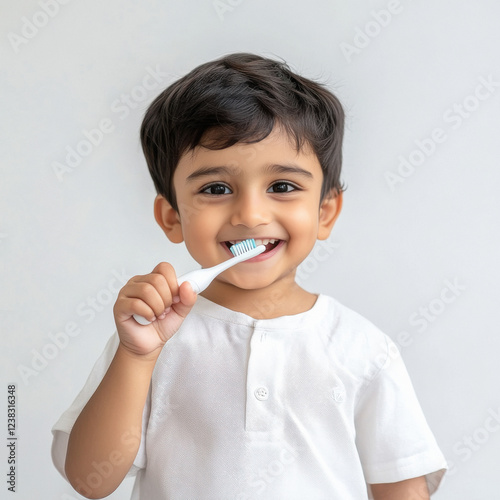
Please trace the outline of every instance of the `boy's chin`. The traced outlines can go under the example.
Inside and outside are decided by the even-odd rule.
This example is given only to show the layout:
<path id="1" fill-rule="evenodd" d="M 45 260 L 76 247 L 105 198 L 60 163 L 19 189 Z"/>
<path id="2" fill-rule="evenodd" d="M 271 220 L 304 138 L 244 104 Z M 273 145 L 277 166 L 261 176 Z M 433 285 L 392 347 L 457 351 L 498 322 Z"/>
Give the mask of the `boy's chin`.
<path id="1" fill-rule="evenodd" d="M 268 278 L 252 276 L 250 277 L 224 278 L 217 280 L 219 282 L 221 287 L 250 292 L 268 288 L 274 282 Z"/>
<path id="2" fill-rule="evenodd" d="M 254 275 L 250 275 L 246 277 L 240 277 L 232 279 L 222 279 L 220 284 L 229 289 L 238 290 L 248 293 L 262 291 L 271 292 L 272 289 L 274 294 L 278 289 L 289 290 L 289 287 L 295 284 L 295 273 L 286 273 L 286 275 L 274 276 L 267 274 L 258 276 Z"/>

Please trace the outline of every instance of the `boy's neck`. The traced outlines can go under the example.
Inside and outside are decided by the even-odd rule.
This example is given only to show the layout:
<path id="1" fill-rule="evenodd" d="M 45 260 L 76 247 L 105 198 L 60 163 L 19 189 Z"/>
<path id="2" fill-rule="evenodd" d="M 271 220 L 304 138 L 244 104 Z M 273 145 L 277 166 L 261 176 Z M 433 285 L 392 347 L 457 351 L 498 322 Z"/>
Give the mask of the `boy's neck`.
<path id="1" fill-rule="evenodd" d="M 281 280 L 265 288 L 254 290 L 242 289 L 228 283 L 216 280 L 201 294 L 205 298 L 226 308 L 243 313 L 256 319 L 270 319 L 287 315 L 294 315 L 310 310 L 316 302 L 317 296 L 301 288 L 293 279 L 289 280 Z"/>

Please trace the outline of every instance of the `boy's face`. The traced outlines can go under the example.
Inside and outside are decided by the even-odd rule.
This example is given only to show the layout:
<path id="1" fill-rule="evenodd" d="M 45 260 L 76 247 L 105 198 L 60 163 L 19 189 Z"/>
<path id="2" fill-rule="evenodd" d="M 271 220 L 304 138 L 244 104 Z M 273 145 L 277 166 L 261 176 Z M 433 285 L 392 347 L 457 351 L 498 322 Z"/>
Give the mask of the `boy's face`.
<path id="1" fill-rule="evenodd" d="M 175 212 L 164 198 L 158 197 L 155 209 L 156 218 L 170 239 L 175 242 L 184 241 L 189 252 L 202 267 L 211 267 L 233 256 L 228 248 L 233 243 L 252 237 L 259 244 L 263 241 L 267 248 L 266 252 L 248 261 L 239 264 L 219 275 L 218 281 L 242 289 L 262 288 L 294 276 L 297 267 L 311 251 L 317 239 L 326 239 L 340 210 L 341 195 L 320 201 L 323 174 L 316 155 L 308 149 L 297 153 L 287 136 L 275 130 L 266 139 L 254 144 L 237 144 L 222 150 L 214 150 L 198 147 L 182 156 L 175 172 L 173 180 L 179 211 Z"/>

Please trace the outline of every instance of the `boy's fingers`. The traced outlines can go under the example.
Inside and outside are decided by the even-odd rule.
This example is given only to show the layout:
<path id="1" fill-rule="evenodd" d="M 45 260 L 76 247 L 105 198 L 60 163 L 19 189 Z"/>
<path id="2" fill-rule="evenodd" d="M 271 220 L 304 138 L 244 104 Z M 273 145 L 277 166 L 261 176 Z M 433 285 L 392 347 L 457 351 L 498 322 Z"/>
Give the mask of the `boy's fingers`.
<path id="1" fill-rule="evenodd" d="M 169 264 L 165 262 L 162 262 L 155 267 L 152 272 L 153 275 L 156 274 L 163 276 L 167 282 L 169 286 L 173 296 L 178 295 L 178 287 L 177 276 L 175 271 L 173 267 Z"/>
<path id="2" fill-rule="evenodd" d="M 130 299 L 134 299 L 137 301 L 141 301 L 151 309 L 155 315 L 161 314 L 165 309 L 171 305 L 172 301 L 172 295 L 169 286 L 163 277 L 158 276 L 157 278 L 152 277 L 147 281 L 130 284 L 125 292 L 125 296 Z M 136 306 L 139 302 L 132 302 Z M 134 310 L 134 313 L 139 313 L 139 311 Z"/>
<path id="3" fill-rule="evenodd" d="M 146 319 L 150 322 L 154 321 L 156 318 L 155 314 L 152 308 L 148 306 L 145 302 L 140 299 L 134 298 L 123 298 L 119 304 L 118 300 L 115 307 L 115 312 L 117 320 L 122 321 L 130 319 L 130 311 L 134 311 L 134 314 L 141 316 Z"/>
<path id="4" fill-rule="evenodd" d="M 179 286 L 175 271 L 170 264 L 163 262 L 156 266 L 150 274 L 136 276 L 131 279 L 121 292 L 122 301 L 119 310 L 132 312 L 152 321 L 156 319 L 163 320 L 172 309 L 180 318 L 185 318 L 190 311 L 197 299 L 197 295 L 189 282 L 184 282 Z"/>

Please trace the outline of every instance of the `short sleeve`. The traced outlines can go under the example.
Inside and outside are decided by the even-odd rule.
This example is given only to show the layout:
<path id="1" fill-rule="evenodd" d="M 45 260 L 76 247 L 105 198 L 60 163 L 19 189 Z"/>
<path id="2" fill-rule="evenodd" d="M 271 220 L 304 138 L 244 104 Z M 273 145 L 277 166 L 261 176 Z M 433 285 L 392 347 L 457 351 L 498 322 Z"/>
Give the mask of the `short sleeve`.
<path id="1" fill-rule="evenodd" d="M 84 386 L 71 405 L 60 417 L 52 428 L 53 439 L 51 452 L 54 465 L 63 477 L 67 479 L 64 471 L 69 435 L 74 424 L 79 415 L 97 388 L 108 369 L 119 345 L 119 338 L 116 332 L 108 341 L 103 352 L 95 364 Z M 127 475 L 135 475 L 137 471 L 145 467 L 146 458 L 145 451 L 145 425 L 143 425 L 140 446 L 132 467 Z M 147 399 L 143 414 L 143 421 L 149 410 L 150 394 Z"/>
<path id="2" fill-rule="evenodd" d="M 436 491 L 447 468 L 446 460 L 440 450 L 424 416 L 405 366 L 396 345 L 386 336 L 385 357 L 377 356 L 381 366 L 365 387 L 356 408 L 356 441 L 367 484 L 396 482 L 425 475 L 430 494 Z"/>

